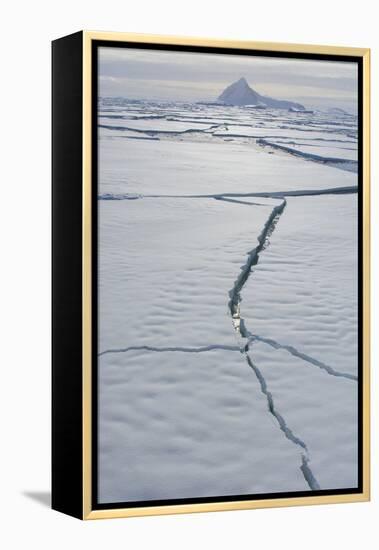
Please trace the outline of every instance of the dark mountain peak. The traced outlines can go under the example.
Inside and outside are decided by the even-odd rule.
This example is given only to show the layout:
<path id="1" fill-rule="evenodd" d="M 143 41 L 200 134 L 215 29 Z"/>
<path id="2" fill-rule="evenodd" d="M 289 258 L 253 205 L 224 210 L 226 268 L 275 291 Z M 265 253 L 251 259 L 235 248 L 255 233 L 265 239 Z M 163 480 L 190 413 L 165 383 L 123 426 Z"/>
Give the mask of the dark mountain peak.
<path id="1" fill-rule="evenodd" d="M 248 84 L 246 78 L 242 77 L 239 80 L 234 82 L 225 89 L 219 97 L 218 100 L 228 105 L 241 105 L 256 104 L 259 100 L 258 95 Z"/>
<path id="2" fill-rule="evenodd" d="M 245 77 L 242 77 L 230 85 L 222 92 L 217 101 L 229 105 L 243 106 L 246 105 L 264 105 L 271 108 L 304 110 L 304 108 L 302 104 L 284 100 L 279 100 L 261 95 L 250 87 Z"/>

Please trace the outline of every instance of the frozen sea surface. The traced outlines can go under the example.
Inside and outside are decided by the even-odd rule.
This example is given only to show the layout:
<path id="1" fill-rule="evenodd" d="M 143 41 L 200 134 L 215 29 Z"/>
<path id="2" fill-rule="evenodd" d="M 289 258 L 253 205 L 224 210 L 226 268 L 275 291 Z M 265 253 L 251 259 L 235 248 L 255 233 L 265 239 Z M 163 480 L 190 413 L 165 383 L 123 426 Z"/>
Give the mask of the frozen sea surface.
<path id="1" fill-rule="evenodd" d="M 248 330 L 261 337 L 271 339 L 281 344 L 290 346 L 321 361 L 337 370 L 357 375 L 358 361 L 357 348 L 358 296 L 357 273 L 357 195 L 333 196 L 322 196 L 289 198 L 285 209 L 277 224 L 269 245 L 260 258 L 243 290 L 241 306 L 241 315 L 245 320 Z"/>
<path id="2" fill-rule="evenodd" d="M 300 470 L 300 459 L 296 448 L 285 437 L 278 437 L 277 425 L 267 411 L 267 403 L 241 353 L 237 351 L 216 350 L 205 352 L 159 352 L 136 350 L 121 354 L 108 354 L 101 359 L 99 378 L 101 390 L 99 408 L 100 421 L 99 432 L 99 462 L 100 472 L 99 495 L 102 502 L 130 500 L 170 499 L 239 494 L 309 490 Z"/>
<path id="3" fill-rule="evenodd" d="M 211 141 L 177 140 L 150 140 L 124 139 L 120 137 L 101 140 L 99 164 L 100 176 L 100 194 L 113 194 L 132 193 L 146 195 L 180 195 L 266 192 L 308 189 L 317 189 L 352 186 L 357 184 L 356 174 L 334 169 L 330 170 L 327 165 L 309 162 L 281 152 L 268 152 L 267 148 L 256 145 L 235 142 Z"/>
<path id="4" fill-rule="evenodd" d="M 357 385 L 358 367 L 357 336 L 357 122 L 354 115 L 307 113 L 205 105 L 129 102 L 117 99 L 104 99 L 99 106 L 99 502 L 131 501 L 351 488 L 357 485 Z"/>
<path id="5" fill-rule="evenodd" d="M 358 452 L 357 447 L 358 437 L 357 384 L 351 379 L 336 377 L 300 358 L 292 355 L 282 349 L 275 349 L 260 342 L 256 342 L 250 347 L 249 356 L 262 373 L 272 396 L 275 408 L 283 417 L 293 433 L 298 438 L 306 445 L 306 449 L 298 448 L 309 457 L 311 470 L 321 489 L 340 489 L 357 486 L 358 481 L 357 472 Z"/>
<path id="6" fill-rule="evenodd" d="M 99 293 L 99 351 L 135 345 L 178 346 L 200 346 L 213 343 L 235 345 L 237 341 L 232 326 L 228 304 L 228 293 L 231 289 L 247 251 L 255 245 L 261 229 L 275 204 L 281 201 L 270 199 L 260 199 L 260 204 L 240 203 L 211 199 L 160 198 L 154 199 L 143 198 L 135 200 L 99 201 L 100 240 Z"/>

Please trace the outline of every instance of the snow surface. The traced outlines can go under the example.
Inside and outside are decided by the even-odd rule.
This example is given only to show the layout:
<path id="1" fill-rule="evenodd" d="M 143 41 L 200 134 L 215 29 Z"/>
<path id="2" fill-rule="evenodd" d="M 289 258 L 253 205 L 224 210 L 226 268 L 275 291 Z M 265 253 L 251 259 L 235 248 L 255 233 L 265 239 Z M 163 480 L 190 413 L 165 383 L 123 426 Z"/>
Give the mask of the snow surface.
<path id="1" fill-rule="evenodd" d="M 259 342 L 252 345 L 249 355 L 262 371 L 277 408 L 295 435 L 305 442 L 311 459 L 310 466 L 321 489 L 340 489 L 357 486 L 358 480 L 357 475 L 358 453 L 357 447 L 358 437 L 357 430 L 358 422 L 357 399 L 358 401 L 357 385 L 354 381 L 329 375 L 299 358 L 292 356 L 282 349 L 276 350 Z"/>
<path id="2" fill-rule="evenodd" d="M 292 113 L 283 110 L 172 103 L 128 102 L 119 98 L 102 100 L 99 110 L 99 502 L 133 501 L 352 488 L 357 485 L 357 391 L 358 363 L 357 340 L 357 159 L 357 120 L 347 113 Z"/>
<path id="3" fill-rule="evenodd" d="M 132 193 L 146 195 L 178 195 L 240 193 L 306 189 L 319 189 L 350 186 L 357 185 L 356 175 L 329 168 L 317 163 L 311 163 L 309 171 L 306 161 L 296 159 L 293 155 L 269 154 L 264 147 L 221 141 L 173 141 L 161 140 L 153 141 L 111 138 L 102 140 L 99 155 L 100 182 L 99 193 Z"/>
<path id="4" fill-rule="evenodd" d="M 242 314 L 250 331 L 263 337 L 267 337 L 295 348 L 326 363 L 337 370 L 357 375 L 357 323 L 358 319 L 357 254 L 357 195 L 330 196 L 298 197 L 288 198 L 286 208 L 278 222 L 267 249 L 262 254 L 243 290 L 243 299 L 241 303 Z"/>
<path id="5" fill-rule="evenodd" d="M 199 346 L 212 343 L 233 345 L 237 344 L 232 328 L 227 298 L 246 251 L 256 244 L 258 235 L 272 209 L 267 203 L 276 201 L 261 199 L 262 206 L 243 205 L 214 199 L 151 199 L 145 198 L 137 200 L 100 201 L 99 218 L 100 229 L 99 303 L 99 351 L 111 348 L 127 347 L 132 345 L 181 346 Z"/>
<path id="6" fill-rule="evenodd" d="M 214 350 L 202 353 L 170 352 L 153 352 L 136 350 L 126 353 L 104 355 L 100 363 L 99 460 L 100 476 L 99 496 L 101 502 L 146 500 L 289 491 L 309 491 L 299 468 L 300 462 L 296 448 L 286 438 L 278 436 L 278 427 L 267 412 L 267 403 L 240 352 Z"/>

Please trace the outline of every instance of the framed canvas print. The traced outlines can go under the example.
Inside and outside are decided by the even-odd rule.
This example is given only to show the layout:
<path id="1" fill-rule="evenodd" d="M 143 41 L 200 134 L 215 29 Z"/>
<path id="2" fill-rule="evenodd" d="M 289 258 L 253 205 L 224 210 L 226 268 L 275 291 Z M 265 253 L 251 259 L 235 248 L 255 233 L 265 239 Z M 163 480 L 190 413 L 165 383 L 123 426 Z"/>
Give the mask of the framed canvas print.
<path id="1" fill-rule="evenodd" d="M 53 41 L 53 413 L 52 486 L 53 509 L 84 519 L 362 501 L 369 500 L 369 49 L 279 44 L 92 32 L 81 32 Z"/>

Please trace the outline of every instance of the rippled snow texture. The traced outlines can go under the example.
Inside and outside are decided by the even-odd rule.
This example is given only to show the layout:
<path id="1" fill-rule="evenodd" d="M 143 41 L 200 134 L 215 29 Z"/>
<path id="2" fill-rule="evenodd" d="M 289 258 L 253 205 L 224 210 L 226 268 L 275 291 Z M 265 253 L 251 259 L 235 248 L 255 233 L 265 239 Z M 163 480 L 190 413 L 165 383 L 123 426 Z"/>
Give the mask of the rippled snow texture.
<path id="1" fill-rule="evenodd" d="M 357 126 L 355 116 L 178 104 L 129 103 L 119 100 L 102 100 L 99 113 L 99 439 L 99 503 L 306 491 L 312 490 L 310 479 L 301 467 L 305 460 L 317 486 L 325 490 L 357 487 L 357 386 L 358 364 L 357 339 L 357 185 Z M 230 299 L 245 266 L 249 275 L 240 290 L 239 312 L 246 333 L 242 339 L 232 321 Z M 285 207 L 262 242 L 262 233 L 275 207 L 281 204 L 287 191 Z M 292 196 L 298 192 L 342 189 L 349 194 Z M 248 267 L 257 250 L 257 262 Z M 253 194 L 280 195 L 262 198 Z"/>

